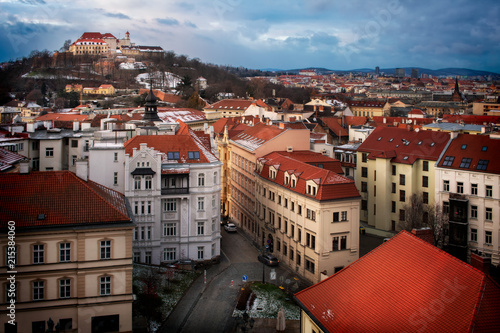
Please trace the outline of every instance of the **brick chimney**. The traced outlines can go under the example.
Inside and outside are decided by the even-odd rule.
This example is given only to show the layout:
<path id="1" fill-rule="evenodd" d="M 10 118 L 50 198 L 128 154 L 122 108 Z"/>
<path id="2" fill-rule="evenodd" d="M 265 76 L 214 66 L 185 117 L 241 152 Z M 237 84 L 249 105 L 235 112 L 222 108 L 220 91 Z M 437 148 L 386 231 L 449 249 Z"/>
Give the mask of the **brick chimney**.
<path id="1" fill-rule="evenodd" d="M 489 273 L 491 262 L 491 258 L 482 256 L 482 255 L 477 253 L 471 252 L 471 260 L 470 265 L 488 275 Z"/>
<path id="2" fill-rule="evenodd" d="M 433 245 L 434 245 L 434 241 L 433 234 L 432 230 L 429 228 L 423 228 L 419 229 L 414 229 L 412 230 L 412 234 L 413 234 L 419 238 Z"/>

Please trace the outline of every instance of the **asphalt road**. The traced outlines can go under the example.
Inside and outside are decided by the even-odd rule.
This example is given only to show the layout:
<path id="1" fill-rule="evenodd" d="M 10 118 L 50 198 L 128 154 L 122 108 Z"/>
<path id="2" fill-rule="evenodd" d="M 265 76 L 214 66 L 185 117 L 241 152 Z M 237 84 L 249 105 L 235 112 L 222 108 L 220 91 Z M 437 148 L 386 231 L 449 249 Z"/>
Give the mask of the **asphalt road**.
<path id="1" fill-rule="evenodd" d="M 221 262 L 207 269 L 207 281 L 205 285 L 203 276 L 196 280 L 188 292 L 179 303 L 162 327 L 160 332 L 198 332 L 202 333 L 223 332 L 234 332 L 236 325 L 236 319 L 231 316 L 236 305 L 238 294 L 244 283 L 242 276 L 246 276 L 248 281 L 262 281 L 264 267 L 265 281 L 285 286 L 294 291 L 307 286 L 302 283 L 299 285 L 293 278 L 292 273 L 281 267 L 271 267 L 265 266 L 257 260 L 258 250 L 246 239 L 238 233 L 228 233 L 222 230 L 221 253 Z M 276 280 L 270 281 L 270 274 L 273 269 L 276 273 Z"/>

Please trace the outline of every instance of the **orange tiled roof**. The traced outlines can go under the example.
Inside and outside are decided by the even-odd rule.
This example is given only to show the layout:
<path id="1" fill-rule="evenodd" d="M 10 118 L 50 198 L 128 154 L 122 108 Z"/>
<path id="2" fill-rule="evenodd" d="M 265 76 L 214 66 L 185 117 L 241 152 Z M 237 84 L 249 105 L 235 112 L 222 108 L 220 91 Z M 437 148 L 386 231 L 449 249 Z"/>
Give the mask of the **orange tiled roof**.
<path id="1" fill-rule="evenodd" d="M 496 332 L 500 331 L 500 287 L 489 277 L 467 264 L 409 233 L 404 230 L 388 241 L 334 275 L 294 295 L 301 306 L 324 332 Z"/>
<path id="2" fill-rule="evenodd" d="M 205 109 L 222 109 L 235 110 L 239 110 L 243 111 L 245 110 L 255 102 L 251 100 L 230 99 L 226 99 L 207 106 Z"/>
<path id="3" fill-rule="evenodd" d="M 84 115 L 72 113 L 48 113 L 46 114 L 35 118 L 35 121 L 76 121 L 81 122 L 87 120 L 88 116 L 89 115 Z"/>
<path id="4" fill-rule="evenodd" d="M 360 198 L 359 193 L 355 185 L 354 181 L 329 170 L 305 163 L 297 159 L 293 158 L 293 153 L 287 156 L 281 152 L 273 152 L 258 159 L 264 166 L 259 174 L 259 176 L 289 189 L 290 190 L 300 194 L 306 195 L 307 184 L 305 183 L 309 180 L 313 180 L 318 186 L 317 194 L 313 197 L 318 200 L 328 200 L 352 198 Z M 298 179 L 295 187 L 291 187 L 291 182 L 285 186 L 285 172 L 291 175 L 294 174 Z M 270 166 L 274 166 L 278 171 L 275 179 L 270 179 L 269 174 L 269 170 Z"/>
<path id="5" fill-rule="evenodd" d="M 11 173 L 5 174 L 0 174 L 0 208 L 2 215 L 0 226 L 5 228 L 7 221 L 14 220 L 17 227 L 49 226 L 123 222 L 130 222 L 127 212 L 125 199 L 122 194 L 91 181 L 86 182 L 79 178 L 74 173 L 67 171 L 48 171 L 44 172 L 32 172 L 28 174 Z M 39 219 L 39 214 L 45 214 L 45 219 Z"/>

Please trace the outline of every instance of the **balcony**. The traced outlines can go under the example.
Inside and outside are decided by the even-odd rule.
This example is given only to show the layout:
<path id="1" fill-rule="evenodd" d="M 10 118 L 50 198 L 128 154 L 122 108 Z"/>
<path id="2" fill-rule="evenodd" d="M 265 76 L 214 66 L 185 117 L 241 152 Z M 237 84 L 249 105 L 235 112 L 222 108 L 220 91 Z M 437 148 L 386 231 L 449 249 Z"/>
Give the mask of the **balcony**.
<path id="1" fill-rule="evenodd" d="M 189 188 L 185 187 L 186 188 L 162 188 L 161 191 L 161 195 L 165 195 L 182 194 L 189 194 Z"/>

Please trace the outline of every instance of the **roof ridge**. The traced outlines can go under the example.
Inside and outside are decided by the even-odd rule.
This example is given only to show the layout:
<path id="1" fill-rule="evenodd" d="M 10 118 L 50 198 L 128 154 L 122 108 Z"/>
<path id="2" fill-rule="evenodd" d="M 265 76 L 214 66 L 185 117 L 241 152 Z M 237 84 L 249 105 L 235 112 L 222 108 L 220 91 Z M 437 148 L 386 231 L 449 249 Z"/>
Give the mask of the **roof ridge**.
<path id="1" fill-rule="evenodd" d="M 127 200 L 125 196 L 119 192 L 105 186 L 101 184 L 95 182 L 91 180 L 88 180 L 88 182 L 83 181 L 83 180 L 78 177 L 82 182 L 86 183 L 90 190 L 96 194 L 99 198 L 103 200 L 115 210 L 120 214 L 124 216 L 127 220 L 131 220 L 131 218 L 118 209 L 115 205 L 110 202 L 100 194 L 89 186 L 88 184 L 92 183 L 94 185 L 104 191 L 105 190 L 109 191 L 114 192 L 120 196 L 122 196 L 124 200 L 125 208 L 127 210 L 126 204 L 125 200 Z"/>

